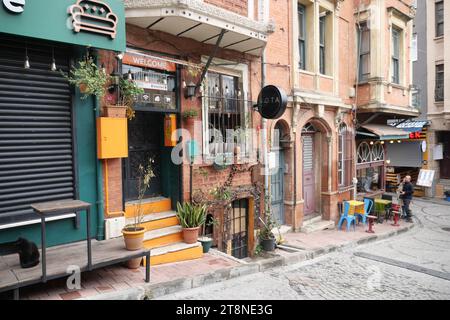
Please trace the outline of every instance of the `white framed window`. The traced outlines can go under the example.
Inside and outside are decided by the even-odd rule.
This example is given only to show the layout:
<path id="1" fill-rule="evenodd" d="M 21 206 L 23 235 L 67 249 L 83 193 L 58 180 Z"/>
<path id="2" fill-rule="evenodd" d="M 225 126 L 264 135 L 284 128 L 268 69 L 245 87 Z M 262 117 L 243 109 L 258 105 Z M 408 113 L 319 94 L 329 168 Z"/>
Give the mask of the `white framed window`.
<path id="1" fill-rule="evenodd" d="M 371 64 L 370 57 L 370 30 L 367 25 L 367 22 L 362 22 L 358 28 L 357 26 L 357 34 L 359 46 L 359 81 L 362 82 L 366 81 L 369 79 L 371 71 L 370 64 Z"/>
<path id="2" fill-rule="evenodd" d="M 248 159 L 252 149 L 253 136 L 250 130 L 252 121 L 251 108 L 251 103 L 245 99 L 245 94 L 243 88 L 243 82 L 241 77 L 209 71 L 206 76 L 204 87 L 203 103 L 204 153 L 207 159 L 213 159 L 217 160 L 219 155 L 222 158 L 219 160 L 228 163 L 232 161 L 237 146 L 242 157 Z"/>
<path id="3" fill-rule="evenodd" d="M 392 29 L 392 50 L 391 67 L 392 77 L 391 82 L 396 84 L 400 84 L 400 79 L 401 57 L 401 42 L 402 30 L 398 28 L 394 27 Z"/>
<path id="4" fill-rule="evenodd" d="M 418 37 L 417 33 L 415 33 L 412 35 L 411 42 L 411 61 L 413 61 L 413 62 L 418 60 Z"/>
<path id="5" fill-rule="evenodd" d="M 351 185 L 352 165 L 352 153 L 351 151 L 353 138 L 351 132 L 345 123 L 343 123 L 339 126 L 338 133 L 338 185 L 341 187 L 345 187 Z"/>

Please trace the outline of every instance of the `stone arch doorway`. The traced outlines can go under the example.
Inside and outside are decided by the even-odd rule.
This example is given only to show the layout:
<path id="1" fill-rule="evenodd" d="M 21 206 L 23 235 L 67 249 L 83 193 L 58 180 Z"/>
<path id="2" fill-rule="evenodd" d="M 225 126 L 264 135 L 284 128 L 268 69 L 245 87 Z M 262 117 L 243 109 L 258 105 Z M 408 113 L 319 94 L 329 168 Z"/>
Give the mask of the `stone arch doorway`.
<path id="1" fill-rule="evenodd" d="M 275 153 L 277 168 L 271 172 L 270 183 L 271 207 L 273 218 L 281 225 L 286 224 L 285 204 L 286 188 L 286 183 L 289 179 L 286 179 L 287 168 L 290 163 L 286 163 L 289 158 L 289 151 L 291 144 L 290 132 L 288 124 L 283 120 L 278 120 L 275 125 L 272 136 L 272 147 L 271 151 Z"/>
<path id="2" fill-rule="evenodd" d="M 329 182 L 328 177 L 329 156 L 328 147 L 329 142 L 327 138 L 330 131 L 327 126 L 319 120 L 312 119 L 303 126 L 301 134 L 302 169 L 302 197 L 304 202 L 303 209 L 304 218 L 309 219 L 321 215 L 323 206 L 322 199 L 322 192 L 327 190 Z"/>

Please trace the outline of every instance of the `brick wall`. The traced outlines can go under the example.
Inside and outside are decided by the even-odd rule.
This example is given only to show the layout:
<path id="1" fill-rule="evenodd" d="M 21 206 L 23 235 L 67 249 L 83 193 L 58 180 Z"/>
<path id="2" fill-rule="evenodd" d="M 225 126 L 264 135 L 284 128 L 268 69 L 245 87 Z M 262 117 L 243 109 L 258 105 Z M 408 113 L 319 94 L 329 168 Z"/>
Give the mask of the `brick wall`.
<path id="1" fill-rule="evenodd" d="M 248 1 L 246 0 L 204 0 L 204 2 L 210 4 L 220 7 L 238 14 L 243 16 L 247 16 L 248 12 Z"/>

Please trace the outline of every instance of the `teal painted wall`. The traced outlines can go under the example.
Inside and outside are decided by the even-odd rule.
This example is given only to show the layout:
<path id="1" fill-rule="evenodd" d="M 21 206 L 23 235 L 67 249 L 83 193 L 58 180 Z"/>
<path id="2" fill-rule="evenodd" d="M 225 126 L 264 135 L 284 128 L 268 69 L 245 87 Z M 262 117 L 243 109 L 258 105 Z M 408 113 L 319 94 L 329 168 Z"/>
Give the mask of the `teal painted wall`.
<path id="1" fill-rule="evenodd" d="M 96 142 L 95 103 L 94 99 L 90 98 L 84 100 L 80 100 L 81 94 L 76 90 L 73 100 L 73 110 L 76 147 L 76 157 L 79 199 L 92 204 L 91 211 L 91 236 L 96 237 L 98 219 L 96 201 L 97 203 L 97 181 L 96 162 L 98 161 L 96 155 Z M 47 227 L 47 242 L 48 246 L 72 242 L 85 239 L 86 237 L 86 215 L 82 211 L 80 222 L 80 229 L 74 228 L 74 219 L 68 219 L 46 223 Z M 0 242 L 14 241 L 19 237 L 24 237 L 35 242 L 40 246 L 40 223 L 28 226 L 12 228 L 13 229 L 0 230 Z"/>
<path id="2" fill-rule="evenodd" d="M 119 0 L 104 0 L 109 6 L 112 12 L 117 15 L 118 19 L 115 40 L 107 35 L 83 31 L 77 33 L 72 30 L 70 24 L 70 16 L 67 9 L 72 5 L 76 4 L 77 0 L 27 0 L 22 13 L 14 14 L 5 9 L 0 3 L 0 32 L 30 37 L 79 45 L 118 51 L 126 51 L 125 22 L 125 14 L 123 1 Z"/>

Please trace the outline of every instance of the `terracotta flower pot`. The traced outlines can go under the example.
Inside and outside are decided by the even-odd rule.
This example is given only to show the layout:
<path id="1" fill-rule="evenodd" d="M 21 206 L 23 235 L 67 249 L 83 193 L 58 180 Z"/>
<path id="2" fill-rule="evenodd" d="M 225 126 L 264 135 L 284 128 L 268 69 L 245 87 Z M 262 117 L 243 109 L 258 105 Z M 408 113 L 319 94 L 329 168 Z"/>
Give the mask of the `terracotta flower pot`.
<path id="1" fill-rule="evenodd" d="M 138 250 L 142 248 L 145 230 L 146 229 L 142 227 L 135 231 L 131 229 L 132 228 L 128 229 L 126 228 L 122 230 L 123 238 L 124 236 L 125 245 L 126 249 L 132 251 Z"/>
<path id="2" fill-rule="evenodd" d="M 198 239 L 198 235 L 200 227 L 195 227 L 197 228 L 183 228 L 182 231 L 183 238 L 185 243 L 190 244 L 196 243 Z"/>
<path id="3" fill-rule="evenodd" d="M 184 121 L 186 125 L 186 127 L 191 128 L 193 128 L 196 120 L 196 118 L 192 117 L 188 117 L 184 118 Z"/>
<path id="4" fill-rule="evenodd" d="M 125 106 L 118 106 L 108 105 L 104 107 L 105 115 L 106 117 L 119 118 L 125 118 L 126 116 L 127 107 Z"/>
<path id="5" fill-rule="evenodd" d="M 87 92 L 87 85 L 84 83 L 80 83 L 79 88 L 80 92 L 84 94 L 85 93 Z"/>
<path id="6" fill-rule="evenodd" d="M 129 229 L 124 228 L 122 232 L 124 239 L 126 249 L 130 251 L 135 251 L 141 249 L 143 246 L 143 241 L 145 232 L 145 228 L 140 228 L 136 231 Z M 137 259 L 132 259 L 127 262 L 127 267 L 131 269 L 135 269 L 139 268 L 140 264 L 141 264 L 142 258 L 135 258 Z"/>

